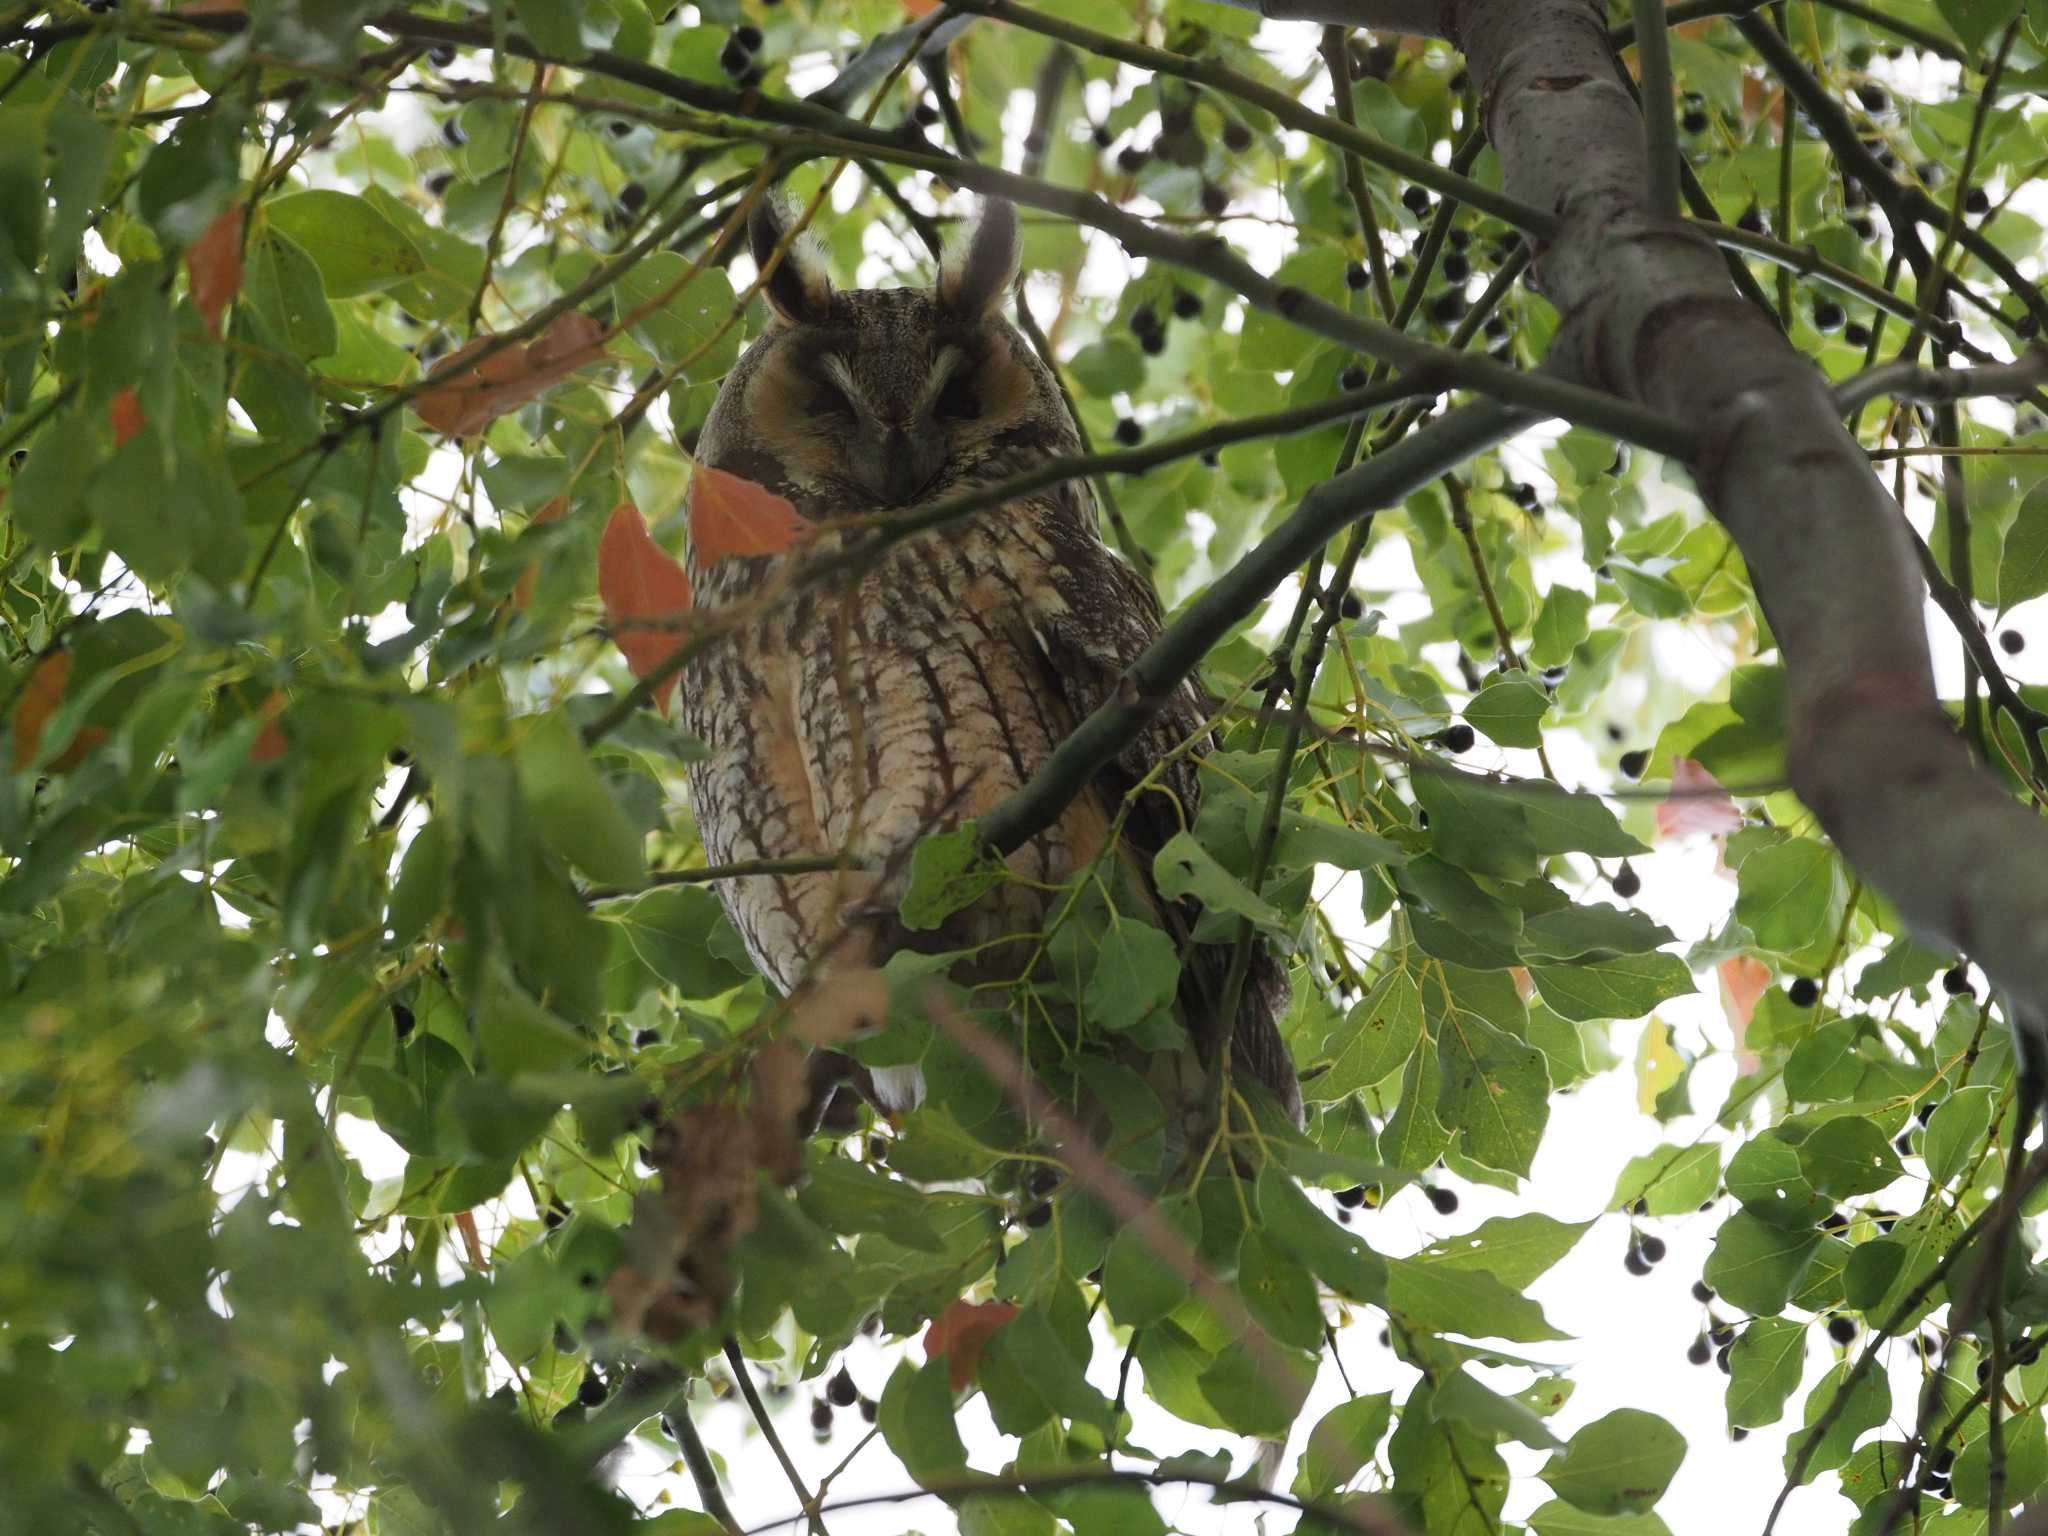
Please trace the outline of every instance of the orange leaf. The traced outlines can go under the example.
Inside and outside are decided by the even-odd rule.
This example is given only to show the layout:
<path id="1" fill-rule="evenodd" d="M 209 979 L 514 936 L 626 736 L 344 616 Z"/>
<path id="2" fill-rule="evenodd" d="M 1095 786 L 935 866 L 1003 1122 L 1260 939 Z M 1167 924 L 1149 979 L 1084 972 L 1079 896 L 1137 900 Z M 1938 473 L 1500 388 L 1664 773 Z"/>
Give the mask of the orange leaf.
<path id="1" fill-rule="evenodd" d="M 939 0 L 902 0 L 904 14 L 913 19 L 921 19 L 929 15 L 938 8 Z"/>
<path id="2" fill-rule="evenodd" d="M 1672 787 L 1666 799 L 1657 807 L 1656 818 L 1660 835 L 1669 837 L 1696 832 L 1722 834 L 1736 831 L 1742 824 L 1741 813 L 1717 779 L 1696 760 L 1675 758 Z"/>
<path id="3" fill-rule="evenodd" d="M 474 364 L 465 360 L 494 343 L 496 338 L 482 336 L 451 355 L 429 376 L 432 382 L 411 401 L 414 411 L 430 426 L 450 436 L 469 436 L 481 431 L 498 416 L 531 401 L 571 373 L 604 355 L 604 331 L 598 321 L 573 310 L 558 317 L 543 335 L 528 346 L 504 345 Z"/>
<path id="4" fill-rule="evenodd" d="M 225 209 L 185 253 L 192 300 L 209 334 L 220 337 L 222 316 L 241 288 L 244 272 L 242 246 L 243 210 L 239 204 Z"/>
<path id="5" fill-rule="evenodd" d="M 727 556 L 770 556 L 782 553 L 816 531 L 816 525 L 801 515 L 792 503 L 758 484 L 718 469 L 700 466 L 693 477 L 688 495 L 692 553 L 701 568 Z"/>
<path id="6" fill-rule="evenodd" d="M 537 588 L 538 576 L 538 562 L 528 565 L 517 579 L 511 595 L 511 603 L 515 609 L 524 610 L 531 602 Z M 549 524 L 560 520 L 567 510 L 567 497 L 557 497 L 544 505 L 529 521 L 529 527 Z"/>
<path id="7" fill-rule="evenodd" d="M 109 409 L 116 449 L 121 447 L 143 430 L 146 422 L 136 389 L 130 386 L 122 390 L 110 401 Z"/>
<path id="8" fill-rule="evenodd" d="M 17 771 L 28 766 L 38 756 L 45 724 L 62 702 L 74 663 L 69 652 L 58 652 L 44 657 L 36 666 L 17 698 L 12 721 L 15 742 L 13 766 Z M 81 726 L 71 744 L 49 764 L 54 771 L 64 771 L 76 765 L 107 734 L 100 726 Z"/>
<path id="9" fill-rule="evenodd" d="M 1718 972 L 1722 988 L 1724 1012 L 1729 1021 L 1738 1054 L 1738 1076 L 1746 1076 L 1756 1071 L 1760 1064 L 1759 1058 L 1745 1047 L 1746 1033 L 1758 1002 L 1771 983 L 1771 971 L 1763 963 L 1749 956 L 1733 956 L 1720 963 Z"/>
<path id="10" fill-rule="evenodd" d="M 277 722 L 288 702 L 285 693 L 274 689 L 265 699 L 257 712 L 263 722 L 249 749 L 249 761 L 260 764 L 274 761 L 286 755 L 289 749 L 289 741 Z"/>
<path id="11" fill-rule="evenodd" d="M 640 511 L 629 502 L 620 504 L 610 516 L 600 542 L 598 557 L 598 585 L 614 640 L 636 679 L 644 679 L 658 669 L 685 641 L 684 618 L 692 604 L 688 576 L 678 561 L 650 537 Z M 670 675 L 655 692 L 656 707 L 666 711 L 677 681 Z"/>
<path id="12" fill-rule="evenodd" d="M 963 1390 L 974 1377 L 988 1339 L 1017 1315 L 1018 1308 L 1004 1301 L 977 1304 L 956 1300 L 928 1329 L 924 1342 L 927 1360 L 946 1359 L 950 1387 L 956 1392 Z"/>

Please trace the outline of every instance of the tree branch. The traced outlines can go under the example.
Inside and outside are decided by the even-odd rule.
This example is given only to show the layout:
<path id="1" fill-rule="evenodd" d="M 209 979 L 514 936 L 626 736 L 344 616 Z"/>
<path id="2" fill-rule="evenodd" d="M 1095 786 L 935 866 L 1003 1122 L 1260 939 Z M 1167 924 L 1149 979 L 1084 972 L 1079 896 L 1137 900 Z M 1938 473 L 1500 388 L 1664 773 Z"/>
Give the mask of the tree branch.
<path id="1" fill-rule="evenodd" d="M 1846 417 L 1874 398 L 1888 396 L 1923 403 L 1951 403 L 1968 398 L 2018 395 L 2048 381 L 2048 346 L 2034 344 L 2015 362 L 1968 369 L 1935 368 L 1897 360 L 1863 371 L 1833 387 L 1838 411 Z"/>
<path id="2" fill-rule="evenodd" d="M 729 1532 L 738 1533 L 740 1528 L 724 1498 L 715 1467 L 691 1419 L 685 1395 L 678 1393 L 663 1415 L 664 1426 L 681 1450 L 684 1461 L 698 1492 L 705 1513 L 718 1522 Z"/>
<path id="3" fill-rule="evenodd" d="M 1051 825 L 1074 796 L 1139 735 L 1179 683 L 1305 559 L 1359 516 L 1398 503 L 1413 491 L 1540 419 L 1533 413 L 1486 399 L 1461 407 L 1350 470 L 1311 489 L 1286 521 L 1194 600 L 1126 672 L 1117 693 L 1075 728 L 1027 784 L 978 822 L 983 839 L 999 851 L 1009 853 Z"/>
<path id="4" fill-rule="evenodd" d="M 1638 29 L 1638 63 L 1647 160 L 1646 201 L 1652 217 L 1675 219 L 1679 216 L 1678 173 L 1680 158 L 1677 141 L 1675 91 L 1664 0 L 1633 0 Z"/>
<path id="5" fill-rule="evenodd" d="M 829 1536 L 817 1511 L 816 1502 L 776 1432 L 771 1417 L 752 1380 L 750 1367 L 735 1336 L 727 1335 L 723 1341 L 723 1351 L 740 1390 L 758 1426 L 803 1506 L 812 1536 Z"/>

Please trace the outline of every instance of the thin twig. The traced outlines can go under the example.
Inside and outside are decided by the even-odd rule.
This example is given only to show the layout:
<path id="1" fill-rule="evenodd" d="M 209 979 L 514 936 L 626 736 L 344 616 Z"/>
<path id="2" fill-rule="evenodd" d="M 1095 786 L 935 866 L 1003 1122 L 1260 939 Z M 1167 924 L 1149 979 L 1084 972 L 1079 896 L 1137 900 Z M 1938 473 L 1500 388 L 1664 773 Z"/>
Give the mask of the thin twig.
<path id="1" fill-rule="evenodd" d="M 664 1415 L 664 1425 L 681 1450 L 685 1464 L 697 1489 L 704 1512 L 735 1536 L 741 1530 L 724 1497 L 715 1468 L 690 1416 L 686 1395 L 679 1393 L 670 1403 Z"/>
<path id="2" fill-rule="evenodd" d="M 816 1508 L 816 1502 L 775 1430 L 772 1419 L 753 1382 L 750 1367 L 735 1336 L 727 1335 L 723 1341 L 723 1351 L 742 1394 L 760 1430 L 805 1509 L 812 1536 L 829 1536 Z"/>

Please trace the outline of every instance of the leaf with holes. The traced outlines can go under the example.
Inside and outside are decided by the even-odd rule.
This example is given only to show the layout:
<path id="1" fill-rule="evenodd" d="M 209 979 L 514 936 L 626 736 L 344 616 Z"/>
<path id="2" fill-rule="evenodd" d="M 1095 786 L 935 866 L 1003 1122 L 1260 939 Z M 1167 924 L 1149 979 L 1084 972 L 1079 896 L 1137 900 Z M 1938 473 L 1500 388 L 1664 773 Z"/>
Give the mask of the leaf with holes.
<path id="1" fill-rule="evenodd" d="M 643 680 L 656 672 L 687 639 L 687 620 L 691 604 L 691 590 L 686 572 L 678 561 L 653 540 L 638 509 L 630 502 L 615 507 L 599 543 L 598 583 L 612 637 L 636 679 Z M 672 673 L 655 690 L 654 703 L 665 712 L 677 681 Z"/>

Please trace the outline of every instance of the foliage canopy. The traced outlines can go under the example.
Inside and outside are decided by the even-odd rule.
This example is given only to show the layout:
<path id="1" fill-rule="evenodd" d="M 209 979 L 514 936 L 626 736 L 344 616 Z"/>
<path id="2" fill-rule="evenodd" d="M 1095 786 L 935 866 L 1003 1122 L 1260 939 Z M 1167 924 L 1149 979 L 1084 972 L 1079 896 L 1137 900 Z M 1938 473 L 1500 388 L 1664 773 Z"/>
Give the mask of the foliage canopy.
<path id="1" fill-rule="evenodd" d="M 886 1455 L 974 1533 L 1163 1531 L 1150 1487 L 1177 1481 L 1307 1507 L 1300 1530 L 1649 1532 L 1687 1444 L 1643 1402 L 1554 1428 L 1572 1382 L 1530 1286 L 1594 1225 L 1530 1210 L 1414 1253 L 1376 1242 L 1368 1199 L 1447 1200 L 1446 1178 L 1516 1191 L 1543 1149 L 1553 1098 L 1634 1057 L 1645 1116 L 1700 1125 L 1625 1163 L 1604 1216 L 1646 1266 L 1679 1217 L 1709 1224 L 1730 1427 L 1760 1429 L 1796 1412 L 1818 1318 L 1859 1320 L 1870 1336 L 1806 1394 L 1790 1479 L 1836 1472 L 1865 1529 L 1971 1530 L 2046 1482 L 2042 1282 L 2017 1258 L 1981 1320 L 1945 1333 L 2005 1176 L 2015 1069 L 1999 1007 L 1860 881 L 1786 787 L 1786 675 L 1741 554 L 1666 457 L 1649 413 L 1603 415 L 1445 463 L 1321 548 L 1276 607 L 1239 562 L 1320 487 L 1443 416 L 1446 375 L 1406 392 L 1293 310 L 1304 296 L 1533 378 L 1561 325 L 1526 264 L 1550 217 L 1510 195 L 1456 50 L 1185 0 L 1121 9 L 855 0 L 516 0 L 481 10 L 293 0 L 176 12 L 130 3 L 0 7 L 0 768 L 0 1530 L 178 1535 L 358 1522 L 366 1533 L 722 1531 L 719 1513 L 641 1512 L 610 1486 L 619 1446 L 699 1452 L 689 1410 L 757 1374 L 829 1389 L 860 1334 L 913 1342 L 868 1409 Z M 780 1147 L 757 1107 L 787 1083 L 789 1021 L 721 915 L 678 785 L 693 743 L 666 722 L 676 645 L 717 643 L 689 623 L 682 541 L 779 552 L 813 532 L 736 484 L 682 511 L 696 427 L 763 310 L 737 230 L 772 179 L 810 209 L 842 281 L 928 281 L 933 245 L 971 206 L 963 150 L 1026 189 L 1024 298 L 1094 443 L 1113 534 L 1174 607 L 1207 590 L 1243 600 L 1200 664 L 1223 730 L 1200 817 L 1160 855 L 1161 888 L 1198 898 L 1210 934 L 1262 933 L 1290 955 L 1306 1133 L 1230 1114 L 1206 1151 L 1170 1147 L 1151 1088 L 1100 1043 L 1171 1046 L 1177 954 L 1092 876 L 1076 882 L 1006 1006 L 964 1016 L 925 961 L 899 957 L 869 1064 L 922 1061 L 930 1095 L 918 1111 Z M 2048 7 L 2035 0 L 1792 2 L 1766 19 L 1889 174 L 1954 210 L 1928 283 L 1822 130 L 1718 4 L 1672 6 L 1670 127 L 1748 287 L 1826 374 L 2022 347 L 2030 309 L 1976 246 L 2031 264 Z M 1910 511 L 1937 502 L 1928 572 L 1957 613 L 2006 612 L 2048 593 L 2048 484 L 2033 405 L 1969 398 L 1854 413 Z M 1958 720 L 2016 792 L 2041 785 L 2044 691 L 2007 682 L 1979 633 Z M 1681 934 L 1633 906 L 1653 843 L 1714 838 L 1734 903 L 1717 929 Z M 1345 1327 L 1385 1328 L 1406 1386 L 1304 1411 Z M 922 846 L 905 919 L 942 913 L 993 878 L 971 837 Z M 976 1052 L 993 1039 L 1056 1100 L 1109 1106 L 1117 1135 L 1076 1147 Z M 1199 1450 L 1218 1433 L 1294 1445 L 1276 1495 Z M 1183 1445 L 1133 1443 L 1127 1390 L 1189 1427 Z M 1674 1032 L 1656 1010 L 1718 986 L 1726 1023 Z M 954 1416 L 971 1393 L 1009 1441 L 971 1456 Z M 1922 1390 L 1868 1367 L 1928 1331 Z M 1721 661 L 1704 677 L 1667 659 L 1703 638 Z"/>

